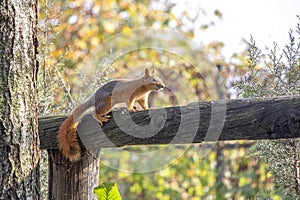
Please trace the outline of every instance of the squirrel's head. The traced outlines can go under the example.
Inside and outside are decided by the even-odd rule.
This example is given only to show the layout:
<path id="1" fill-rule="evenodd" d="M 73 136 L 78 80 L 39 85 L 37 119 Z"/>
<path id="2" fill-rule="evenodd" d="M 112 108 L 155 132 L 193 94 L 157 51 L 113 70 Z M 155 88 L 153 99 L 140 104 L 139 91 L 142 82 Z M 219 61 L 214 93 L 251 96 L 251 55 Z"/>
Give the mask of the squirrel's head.
<path id="1" fill-rule="evenodd" d="M 148 88 L 146 89 L 153 90 L 160 90 L 164 88 L 165 86 L 163 82 L 157 77 L 154 77 L 155 72 L 154 68 L 150 74 L 150 72 L 148 68 L 145 68 L 145 70 L 143 78 L 144 82 L 144 86 Z"/>

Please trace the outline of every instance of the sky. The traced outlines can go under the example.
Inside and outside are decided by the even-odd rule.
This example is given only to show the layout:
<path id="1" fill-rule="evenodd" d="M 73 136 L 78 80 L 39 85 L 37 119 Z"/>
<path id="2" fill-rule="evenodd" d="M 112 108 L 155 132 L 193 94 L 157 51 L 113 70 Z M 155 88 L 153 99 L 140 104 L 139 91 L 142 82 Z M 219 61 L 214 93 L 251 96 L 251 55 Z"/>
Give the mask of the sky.
<path id="1" fill-rule="evenodd" d="M 215 40 L 225 42 L 225 47 L 223 52 L 226 58 L 238 51 L 239 52 L 245 48 L 245 45 L 242 41 L 243 38 L 249 41 L 251 34 L 256 41 L 257 45 L 261 48 L 265 48 L 265 46 L 272 47 L 274 40 L 282 48 L 288 41 L 288 32 L 290 29 L 294 29 L 299 21 L 296 16 L 300 14 L 300 0 L 222 0 L 195 0 L 196 4 L 205 10 L 207 14 L 207 18 L 213 18 L 213 12 L 217 9 L 223 14 L 222 19 L 214 18 L 215 25 L 207 29 L 207 31 L 196 34 L 195 40 L 203 42 L 205 44 Z"/>

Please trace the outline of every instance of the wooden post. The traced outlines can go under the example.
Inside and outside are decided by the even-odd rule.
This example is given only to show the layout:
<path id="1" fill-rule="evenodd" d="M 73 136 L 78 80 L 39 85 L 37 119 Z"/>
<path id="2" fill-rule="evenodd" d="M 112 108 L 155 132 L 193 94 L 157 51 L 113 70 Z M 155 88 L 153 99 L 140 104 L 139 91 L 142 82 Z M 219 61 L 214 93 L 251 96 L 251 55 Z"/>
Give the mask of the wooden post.
<path id="1" fill-rule="evenodd" d="M 59 151 L 54 149 L 50 149 L 52 150 L 48 150 L 48 156 L 49 164 L 48 162 L 49 170 L 49 178 L 48 182 L 49 188 L 48 199 L 53 200 L 88 200 L 97 199 L 93 193 L 93 189 L 98 185 L 98 169 L 100 160 L 94 157 L 87 152 L 85 152 L 80 161 L 76 162 L 71 162 L 65 159 Z"/>
<path id="2" fill-rule="evenodd" d="M 48 140 L 51 144 L 51 146 L 41 146 L 41 149 L 48 149 L 48 164 L 49 168 L 48 185 L 48 200 L 87 200 L 96 199 L 93 193 L 94 188 L 99 185 L 99 175 L 98 177 L 100 159 L 90 154 L 85 149 L 81 158 L 78 162 L 71 162 L 65 159 L 58 149 L 57 142 L 56 138 L 58 129 L 65 117 L 49 116 L 47 117 L 40 118 L 39 123 L 39 134 L 44 135 L 41 133 L 47 133 L 49 130 L 51 133 L 50 135 L 46 134 L 48 136 L 41 140 L 46 141 Z"/>

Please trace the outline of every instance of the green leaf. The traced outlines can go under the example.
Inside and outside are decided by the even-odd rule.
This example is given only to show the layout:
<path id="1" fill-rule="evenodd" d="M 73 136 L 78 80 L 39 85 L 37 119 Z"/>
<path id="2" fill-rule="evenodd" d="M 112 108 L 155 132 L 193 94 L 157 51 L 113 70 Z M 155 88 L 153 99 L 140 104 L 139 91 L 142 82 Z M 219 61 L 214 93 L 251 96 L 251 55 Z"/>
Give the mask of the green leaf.
<path id="1" fill-rule="evenodd" d="M 104 183 L 98 186 L 99 187 L 94 188 L 94 194 L 97 196 L 98 200 L 122 200 L 122 199 L 117 187 L 117 183 Z"/>

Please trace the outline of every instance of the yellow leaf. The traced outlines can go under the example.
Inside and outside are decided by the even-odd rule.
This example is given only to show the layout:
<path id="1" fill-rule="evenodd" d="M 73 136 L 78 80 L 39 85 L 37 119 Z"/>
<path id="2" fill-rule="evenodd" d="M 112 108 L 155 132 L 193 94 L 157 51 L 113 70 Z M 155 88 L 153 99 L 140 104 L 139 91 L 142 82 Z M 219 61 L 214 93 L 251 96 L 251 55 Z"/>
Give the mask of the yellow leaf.
<path id="1" fill-rule="evenodd" d="M 107 33 L 111 34 L 115 32 L 115 28 L 113 23 L 109 21 L 105 21 L 103 24 L 104 28 Z"/>
<path id="2" fill-rule="evenodd" d="M 127 26 L 123 26 L 125 27 L 122 27 L 122 32 L 127 32 L 131 30 L 131 28 Z"/>

